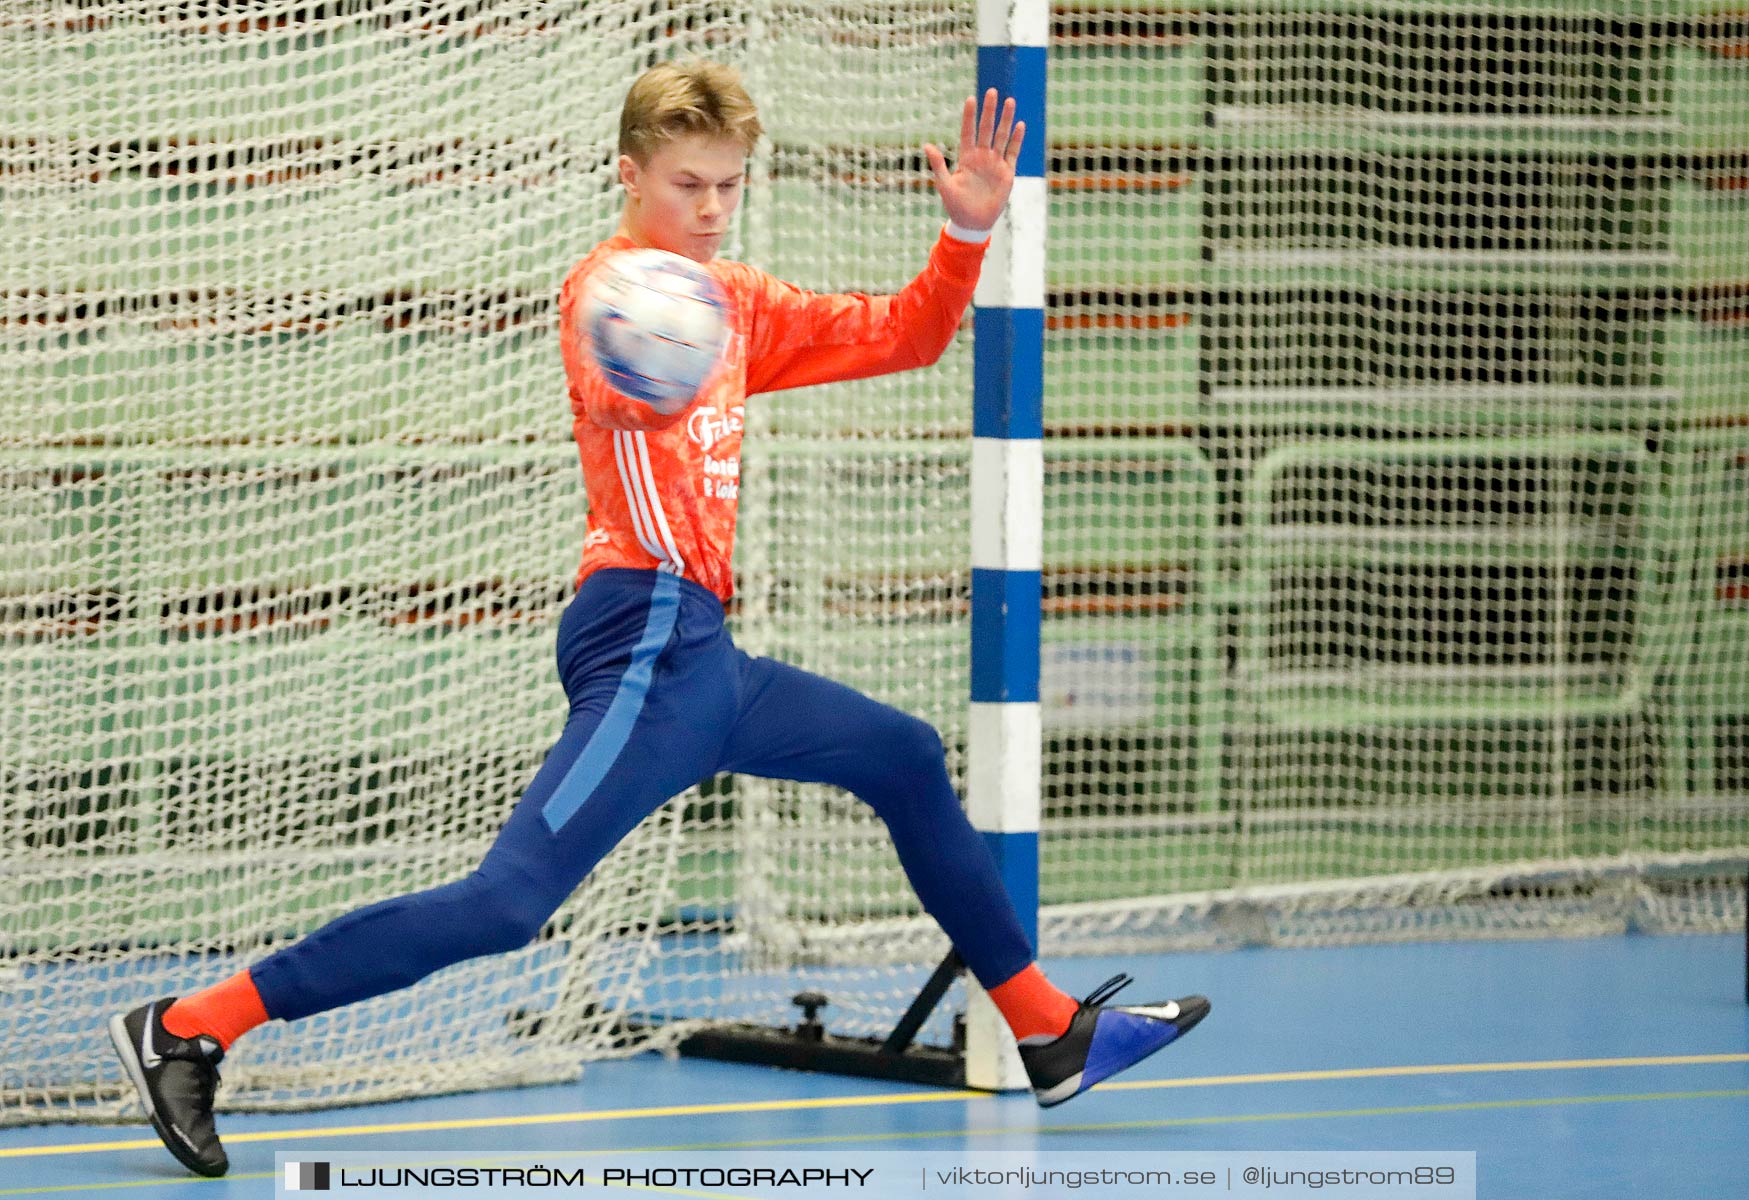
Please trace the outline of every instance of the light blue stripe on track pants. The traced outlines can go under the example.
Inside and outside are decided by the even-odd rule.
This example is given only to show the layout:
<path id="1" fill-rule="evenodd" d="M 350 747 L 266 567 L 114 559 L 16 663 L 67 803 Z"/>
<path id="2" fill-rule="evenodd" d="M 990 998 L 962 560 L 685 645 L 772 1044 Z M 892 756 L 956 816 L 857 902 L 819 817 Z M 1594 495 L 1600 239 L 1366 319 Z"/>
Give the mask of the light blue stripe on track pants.
<path id="1" fill-rule="evenodd" d="M 862 798 L 884 819 L 914 889 L 982 984 L 995 987 L 1025 967 L 1034 957 L 984 842 L 966 820 L 947 774 L 941 740 L 928 724 L 837 683 L 772 660 L 750 657 L 732 645 L 717 596 L 691 581 L 654 571 L 611 569 L 590 574 L 561 618 L 558 639 L 559 671 L 570 706 L 566 727 L 478 868 L 464 880 L 381 902 L 345 915 L 250 968 L 269 1016 L 290 1021 L 408 986 L 445 965 L 526 945 L 601 858 L 665 800 L 720 772 L 833 784 Z"/>

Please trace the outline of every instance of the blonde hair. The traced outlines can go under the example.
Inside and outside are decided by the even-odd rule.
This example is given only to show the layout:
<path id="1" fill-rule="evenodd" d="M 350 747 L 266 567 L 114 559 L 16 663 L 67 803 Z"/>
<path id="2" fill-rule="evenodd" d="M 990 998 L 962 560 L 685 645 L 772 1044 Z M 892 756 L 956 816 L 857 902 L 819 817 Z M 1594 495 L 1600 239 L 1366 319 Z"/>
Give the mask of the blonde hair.
<path id="1" fill-rule="evenodd" d="M 732 138 L 750 153 L 763 131 L 755 106 L 733 67 L 702 60 L 691 60 L 680 64 L 662 63 L 646 71 L 630 86 L 621 113 L 618 150 L 643 165 L 663 143 L 690 134 Z"/>

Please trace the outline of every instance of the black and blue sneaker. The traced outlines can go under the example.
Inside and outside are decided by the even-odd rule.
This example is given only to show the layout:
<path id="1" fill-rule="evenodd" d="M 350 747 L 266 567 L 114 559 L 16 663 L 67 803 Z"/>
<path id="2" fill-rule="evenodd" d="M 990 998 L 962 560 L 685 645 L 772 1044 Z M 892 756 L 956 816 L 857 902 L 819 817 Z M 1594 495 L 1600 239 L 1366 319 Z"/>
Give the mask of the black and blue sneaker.
<path id="1" fill-rule="evenodd" d="M 148 1118 L 168 1150 L 189 1170 L 207 1177 L 223 1176 L 228 1169 L 228 1158 L 218 1138 L 213 1121 L 213 1101 L 219 1078 L 217 1066 L 225 1054 L 218 1041 L 206 1035 L 186 1040 L 166 1030 L 161 1017 L 174 1001 L 173 996 L 110 1018 L 109 1034 L 127 1075 L 136 1088 Z"/>
<path id="2" fill-rule="evenodd" d="M 1210 1002 L 1201 995 L 1135 1006 L 1107 1006 L 1105 1002 L 1134 980 L 1124 973 L 1105 982 L 1081 1002 L 1067 1032 L 1050 1041 L 1019 1045 L 1019 1051 L 1040 1107 L 1050 1107 L 1066 1101 L 1157 1052 L 1195 1027 L 1210 1011 Z"/>

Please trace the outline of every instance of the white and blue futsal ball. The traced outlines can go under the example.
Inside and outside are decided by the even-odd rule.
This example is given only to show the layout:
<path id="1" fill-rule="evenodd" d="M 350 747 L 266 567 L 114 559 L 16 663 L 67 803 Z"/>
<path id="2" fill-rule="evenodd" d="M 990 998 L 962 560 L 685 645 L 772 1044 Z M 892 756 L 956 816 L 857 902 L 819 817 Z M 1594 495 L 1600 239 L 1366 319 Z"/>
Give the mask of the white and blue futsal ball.
<path id="1" fill-rule="evenodd" d="M 642 247 L 617 253 L 592 274 L 580 315 L 581 333 L 603 375 L 615 389 L 667 415 L 678 411 L 691 402 L 721 356 L 731 333 L 727 300 L 717 281 L 699 264 L 678 254 Z"/>

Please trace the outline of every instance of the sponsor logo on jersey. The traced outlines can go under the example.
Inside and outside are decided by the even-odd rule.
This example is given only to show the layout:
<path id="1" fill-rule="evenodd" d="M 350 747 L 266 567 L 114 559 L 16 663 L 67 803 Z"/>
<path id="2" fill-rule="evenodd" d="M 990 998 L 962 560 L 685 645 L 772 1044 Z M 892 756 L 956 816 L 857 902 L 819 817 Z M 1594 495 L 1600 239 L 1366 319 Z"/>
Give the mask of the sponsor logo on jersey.
<path id="1" fill-rule="evenodd" d="M 740 466 L 739 456 L 723 459 L 719 459 L 707 453 L 703 458 L 702 494 L 707 498 L 732 501 L 738 501 Z"/>
<path id="2" fill-rule="evenodd" d="M 725 412 L 714 408 L 700 407 L 695 409 L 687 420 L 687 432 L 692 441 L 708 453 L 718 442 L 731 435 L 740 433 L 744 425 L 744 405 L 735 405 Z"/>

